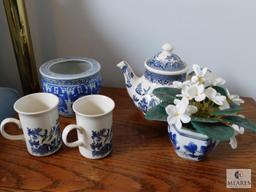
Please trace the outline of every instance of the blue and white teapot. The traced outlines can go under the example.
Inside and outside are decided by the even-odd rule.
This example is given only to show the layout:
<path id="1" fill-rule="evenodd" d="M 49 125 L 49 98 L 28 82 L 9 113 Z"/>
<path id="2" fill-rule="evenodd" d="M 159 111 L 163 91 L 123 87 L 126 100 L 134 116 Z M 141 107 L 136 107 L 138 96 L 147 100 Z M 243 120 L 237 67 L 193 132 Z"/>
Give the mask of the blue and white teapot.
<path id="1" fill-rule="evenodd" d="M 144 64 L 146 69 L 144 75 L 140 77 L 137 77 L 130 66 L 127 62 L 123 61 L 116 65 L 121 69 L 124 76 L 127 90 L 129 95 L 132 99 L 136 106 L 144 113 L 145 113 L 152 107 L 158 104 L 159 100 L 151 94 L 155 88 L 162 87 L 171 86 L 174 81 L 184 81 L 186 78 L 186 73 L 188 70 L 188 66 L 182 61 L 178 55 L 172 53 L 173 48 L 168 42 L 162 46 L 162 50 L 157 54 L 151 58 L 146 60 Z"/>

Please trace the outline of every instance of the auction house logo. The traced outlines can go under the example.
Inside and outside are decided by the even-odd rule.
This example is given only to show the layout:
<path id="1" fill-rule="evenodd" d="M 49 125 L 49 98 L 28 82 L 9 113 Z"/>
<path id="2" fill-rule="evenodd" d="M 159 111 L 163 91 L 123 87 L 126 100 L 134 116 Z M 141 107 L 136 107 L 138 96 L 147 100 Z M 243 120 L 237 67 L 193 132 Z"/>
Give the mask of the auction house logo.
<path id="1" fill-rule="evenodd" d="M 226 187 L 229 188 L 251 188 L 251 169 L 227 169 L 226 172 Z"/>

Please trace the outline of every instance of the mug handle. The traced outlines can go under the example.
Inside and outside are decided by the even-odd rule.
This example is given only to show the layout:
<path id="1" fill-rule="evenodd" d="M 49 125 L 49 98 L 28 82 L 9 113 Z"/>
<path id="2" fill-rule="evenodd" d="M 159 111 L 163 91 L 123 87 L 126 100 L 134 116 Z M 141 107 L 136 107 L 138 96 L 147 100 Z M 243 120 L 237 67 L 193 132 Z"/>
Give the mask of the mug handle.
<path id="1" fill-rule="evenodd" d="M 23 129 L 21 128 L 21 124 L 19 120 L 14 118 L 8 118 L 4 119 L 1 123 L 0 127 L 0 131 L 3 137 L 10 140 L 24 140 L 24 134 L 17 135 L 13 135 L 9 134 L 5 131 L 5 125 L 9 123 L 13 123 L 17 125 L 19 129 Z"/>
<path id="2" fill-rule="evenodd" d="M 66 126 L 63 131 L 62 135 L 62 139 L 65 145 L 72 148 L 77 147 L 83 145 L 84 145 L 83 141 L 79 141 L 79 138 L 78 140 L 73 142 L 69 142 L 67 141 L 67 137 L 70 131 L 74 129 L 76 129 L 81 132 L 82 132 L 82 127 L 79 126 L 74 124 L 69 124 L 71 125 Z"/>

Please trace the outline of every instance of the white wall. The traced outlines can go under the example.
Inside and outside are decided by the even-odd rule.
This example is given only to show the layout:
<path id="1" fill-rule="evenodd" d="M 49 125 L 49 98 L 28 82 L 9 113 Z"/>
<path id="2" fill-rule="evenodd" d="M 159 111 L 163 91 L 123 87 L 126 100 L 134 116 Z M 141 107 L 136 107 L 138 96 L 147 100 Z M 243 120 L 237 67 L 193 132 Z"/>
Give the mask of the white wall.
<path id="1" fill-rule="evenodd" d="M 176 53 L 189 64 L 197 63 L 212 69 L 227 80 L 228 87 L 234 92 L 244 96 L 252 96 L 256 98 L 255 74 L 256 68 L 255 58 L 256 32 L 256 10 L 256 1 L 252 0 L 243 1 L 239 0 L 142 0 L 74 0 L 46 0 L 40 1 L 26 0 L 27 7 L 33 42 L 38 66 L 49 59 L 66 56 L 82 56 L 96 58 L 102 65 L 102 73 L 105 86 L 124 86 L 123 78 L 119 70 L 115 65 L 122 60 L 126 60 L 132 65 L 135 72 L 142 74 L 144 70 L 143 61 L 155 54 L 164 42 L 170 42 L 174 45 Z M 0 52 L 0 56 L 9 60 L 13 53 L 9 48 L 9 54 Z M 5 41 L 0 48 L 3 49 L 10 41 Z M 3 25 L 4 32 L 7 26 Z M 2 24 L 0 35 L 2 37 Z"/>

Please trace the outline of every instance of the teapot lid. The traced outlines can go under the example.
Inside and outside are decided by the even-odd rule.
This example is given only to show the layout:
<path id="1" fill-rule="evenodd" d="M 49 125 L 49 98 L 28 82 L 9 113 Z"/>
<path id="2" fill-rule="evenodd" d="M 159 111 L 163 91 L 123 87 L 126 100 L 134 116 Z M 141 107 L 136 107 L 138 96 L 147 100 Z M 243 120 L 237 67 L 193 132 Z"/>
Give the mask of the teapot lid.
<path id="1" fill-rule="evenodd" d="M 151 58 L 146 60 L 145 63 L 145 68 L 152 72 L 164 75 L 178 75 L 187 72 L 188 68 L 187 64 L 186 64 L 181 60 L 179 56 L 173 53 L 172 54 L 173 48 L 170 43 L 167 43 L 162 46 L 162 51 L 161 51 L 157 54 Z"/>

